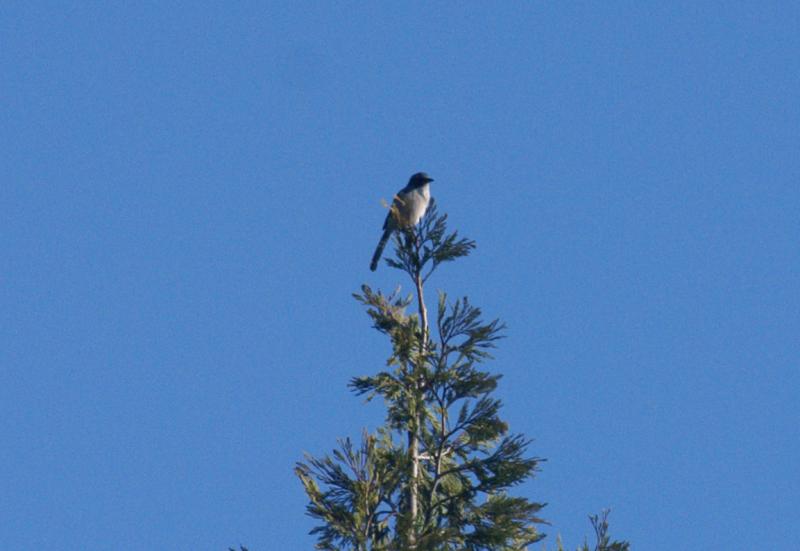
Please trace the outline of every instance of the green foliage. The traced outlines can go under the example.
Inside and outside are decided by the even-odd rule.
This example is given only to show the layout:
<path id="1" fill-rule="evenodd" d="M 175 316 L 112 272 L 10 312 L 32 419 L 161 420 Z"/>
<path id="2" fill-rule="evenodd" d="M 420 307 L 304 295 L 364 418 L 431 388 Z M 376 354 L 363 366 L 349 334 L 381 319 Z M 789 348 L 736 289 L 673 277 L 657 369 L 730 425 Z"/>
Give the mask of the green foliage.
<path id="1" fill-rule="evenodd" d="M 600 515 L 594 515 L 589 517 L 591 523 L 595 532 L 596 540 L 594 551 L 629 551 L 630 543 L 623 541 L 616 541 L 612 542 L 608 533 L 609 526 L 607 521 L 610 510 L 603 510 Z M 590 551 L 588 545 L 584 543 L 584 548 L 580 551 Z"/>
<path id="2" fill-rule="evenodd" d="M 598 515 L 588 516 L 594 530 L 596 539 L 594 547 L 590 548 L 587 541 L 576 551 L 630 551 L 630 543 L 623 541 L 611 541 L 608 532 L 609 526 L 607 521 L 610 510 L 604 510 Z M 559 536 L 556 543 L 556 551 L 566 551 Z M 541 550 L 546 551 L 545 546 Z"/>
<path id="3" fill-rule="evenodd" d="M 340 449 L 333 451 L 333 457 L 327 456 L 320 459 L 306 455 L 306 463 L 299 463 L 295 471 L 303 484 L 310 501 L 307 507 L 308 515 L 324 520 L 324 524 L 313 529 L 311 534 L 319 534 L 317 548 L 326 550 L 345 549 L 388 549 L 390 530 L 388 519 L 397 514 L 396 504 L 391 499 L 400 485 L 405 468 L 406 456 L 392 444 L 390 437 L 382 431 L 377 437 L 363 434 L 361 446 L 356 448 L 349 438 L 340 442 Z M 321 489 L 317 480 L 326 488 Z"/>
<path id="4" fill-rule="evenodd" d="M 455 260 L 460 257 L 467 256 L 476 246 L 474 241 L 464 238 L 459 238 L 457 231 L 447 235 L 446 221 L 447 215 L 439 215 L 435 202 L 432 198 L 427 213 L 416 228 L 395 234 L 395 259 L 389 257 L 385 261 L 389 266 L 403 271 L 410 275 L 421 274 L 423 283 L 427 280 L 433 272 L 441 263 Z"/>

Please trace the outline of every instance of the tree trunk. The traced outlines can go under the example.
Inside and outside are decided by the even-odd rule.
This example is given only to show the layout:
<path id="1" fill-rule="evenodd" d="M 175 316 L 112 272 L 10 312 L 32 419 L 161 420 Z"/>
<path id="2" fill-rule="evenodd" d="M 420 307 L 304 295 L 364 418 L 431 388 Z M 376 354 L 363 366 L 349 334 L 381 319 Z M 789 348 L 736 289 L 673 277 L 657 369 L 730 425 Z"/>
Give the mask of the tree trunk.
<path id="1" fill-rule="evenodd" d="M 412 468 L 409 486 L 409 525 L 407 542 L 412 550 L 416 544 L 416 522 L 418 515 L 419 491 L 419 468 L 420 464 L 419 437 L 422 421 L 419 409 L 419 404 L 415 404 L 416 409 L 414 422 L 412 428 L 409 432 L 409 450 L 412 460 Z M 428 330 L 427 310 L 425 304 L 421 274 L 417 272 L 415 280 L 421 328 L 419 361 L 415 366 L 414 380 L 416 397 L 420 397 L 423 390 L 424 382 L 423 373 L 427 350 Z"/>

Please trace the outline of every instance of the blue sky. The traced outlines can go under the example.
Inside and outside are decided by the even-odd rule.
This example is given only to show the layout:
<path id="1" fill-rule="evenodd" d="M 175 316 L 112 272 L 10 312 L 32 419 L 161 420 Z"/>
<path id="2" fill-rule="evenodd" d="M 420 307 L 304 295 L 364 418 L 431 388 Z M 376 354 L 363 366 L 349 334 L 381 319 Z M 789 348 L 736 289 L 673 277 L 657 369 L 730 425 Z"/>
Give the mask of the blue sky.
<path id="1" fill-rule="evenodd" d="M 350 295 L 364 282 L 388 291 L 405 282 L 391 269 L 367 270 L 385 212 L 381 205 L 418 169 L 434 176 L 433 193 L 452 226 L 479 243 L 473 257 L 441 269 L 428 285 L 471 300 L 509 327 L 490 369 L 505 374 L 499 390 L 511 428 L 535 439 L 531 453 L 548 458 L 540 475 L 518 491 L 548 504 L 543 514 L 573 549 L 590 530 L 585 516 L 611 506 L 612 532 L 643 550 L 791 548 L 800 538 L 794 517 L 800 505 L 800 340 L 800 33 L 800 9 L 795 2 L 620 2 L 585 5 L 558 3 L 371 3 L 77 3 L 18 3 L 0 7 L 0 388 L 0 549 L 223 549 L 243 542 L 253 551 L 312 548 L 304 496 L 291 468 L 305 451 L 322 455 L 344 437 L 381 424 L 380 404 L 364 404 L 345 389 L 350 377 L 379 370 L 390 350 Z"/>

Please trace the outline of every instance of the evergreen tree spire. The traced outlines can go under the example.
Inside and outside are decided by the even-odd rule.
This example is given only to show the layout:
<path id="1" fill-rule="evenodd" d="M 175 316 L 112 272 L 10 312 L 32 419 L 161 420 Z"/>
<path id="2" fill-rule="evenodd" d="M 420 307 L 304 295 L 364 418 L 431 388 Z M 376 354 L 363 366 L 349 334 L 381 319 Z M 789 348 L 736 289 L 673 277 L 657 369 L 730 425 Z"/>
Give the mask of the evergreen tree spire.
<path id="1" fill-rule="evenodd" d="M 530 441 L 521 435 L 510 434 L 506 423 L 499 416 L 501 401 L 492 397 L 500 376 L 479 369 L 505 328 L 499 320 L 483 321 L 481 311 L 465 297 L 451 302 L 445 293 L 438 294 L 432 337 L 423 286 L 440 265 L 467 255 L 476 247 L 474 241 L 447 232 L 447 219 L 433 204 L 417 228 L 395 234 L 396 255 L 385 263 L 405 273 L 412 282 L 415 296 L 402 296 L 397 292 L 388 295 L 364 285 L 354 297 L 364 305 L 375 329 L 387 336 L 393 348 L 384 371 L 351 379 L 351 390 L 370 399 L 380 396 L 387 407 L 386 422 L 374 435 L 364 434 L 359 447 L 346 438 L 332 455 L 320 459 L 309 456 L 295 468 L 309 497 L 308 513 L 323 522 L 311 532 L 318 536 L 317 549 L 390 550 L 520 550 L 543 537 L 535 526 L 544 522 L 537 514 L 543 505 L 507 492 L 534 474 L 541 459 L 525 456 Z M 406 312 L 416 302 L 416 313 Z"/>

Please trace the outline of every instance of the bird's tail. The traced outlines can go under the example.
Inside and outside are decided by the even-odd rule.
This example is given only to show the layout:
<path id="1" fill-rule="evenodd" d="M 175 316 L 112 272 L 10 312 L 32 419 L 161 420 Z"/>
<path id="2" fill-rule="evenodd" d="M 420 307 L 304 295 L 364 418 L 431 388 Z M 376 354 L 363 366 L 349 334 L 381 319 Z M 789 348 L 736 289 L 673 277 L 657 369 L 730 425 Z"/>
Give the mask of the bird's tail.
<path id="1" fill-rule="evenodd" d="M 386 228 L 377 246 L 372 258 L 370 266 L 370 271 L 375 271 L 384 249 L 391 235 L 393 230 Z"/>

